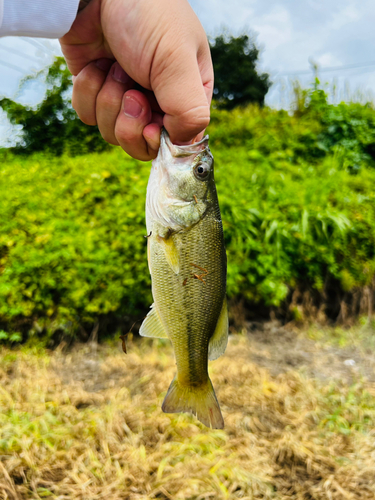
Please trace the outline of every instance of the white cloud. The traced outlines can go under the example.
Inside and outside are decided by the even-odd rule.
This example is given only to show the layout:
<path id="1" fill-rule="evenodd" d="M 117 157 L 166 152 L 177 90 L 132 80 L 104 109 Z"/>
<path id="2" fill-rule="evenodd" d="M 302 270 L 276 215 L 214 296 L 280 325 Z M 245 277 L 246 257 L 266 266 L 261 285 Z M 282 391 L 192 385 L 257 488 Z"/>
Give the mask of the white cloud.
<path id="1" fill-rule="evenodd" d="M 337 13 L 337 15 L 333 16 L 332 20 L 330 23 L 330 28 L 333 30 L 338 30 L 346 26 L 346 25 L 354 22 L 360 20 L 361 16 L 360 12 L 359 12 L 357 4 L 351 3 L 343 8 L 342 10 Z"/>
<path id="2" fill-rule="evenodd" d="M 267 51 L 270 51 L 278 49 L 282 46 L 292 41 L 292 25 L 290 12 L 288 12 L 286 8 L 279 5 L 277 5 L 268 12 L 254 21 L 254 29 L 259 34 L 258 37 L 259 41 L 265 46 Z"/>
<path id="3" fill-rule="evenodd" d="M 251 28 L 255 17 L 256 17 L 255 10 L 259 0 L 233 0 L 229 1 L 221 0 L 208 0 L 204 1 L 198 0 L 190 0 L 190 4 L 196 13 L 207 33 L 213 34 L 225 26 L 230 28 L 233 32 L 237 32 L 247 27 Z"/>
<path id="4" fill-rule="evenodd" d="M 341 66 L 342 62 L 340 58 L 329 52 L 328 52 L 321 54 L 315 58 L 315 62 L 321 67 L 328 67 Z"/>
<path id="5" fill-rule="evenodd" d="M 29 39 L 22 37 L 5 37 L 0 39 L 0 95 L 14 98 L 19 86 L 20 80 L 25 76 L 35 73 L 46 66 L 50 64 L 54 56 L 61 53 L 58 42 L 54 40 L 34 39 Z"/>

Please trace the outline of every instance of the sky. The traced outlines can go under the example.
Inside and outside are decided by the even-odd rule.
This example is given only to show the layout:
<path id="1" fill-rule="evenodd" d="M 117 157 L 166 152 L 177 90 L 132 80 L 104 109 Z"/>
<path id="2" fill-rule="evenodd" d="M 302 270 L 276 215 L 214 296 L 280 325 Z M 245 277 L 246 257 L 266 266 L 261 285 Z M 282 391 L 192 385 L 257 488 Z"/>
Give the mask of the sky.
<path id="1" fill-rule="evenodd" d="M 260 51 L 258 67 L 260 71 L 269 73 L 273 84 L 266 98 L 266 104 L 278 108 L 290 108 L 292 82 L 298 79 L 305 87 L 313 80 L 312 63 L 318 64 L 320 81 L 327 84 L 327 91 L 336 86 L 336 101 L 347 100 L 360 96 L 362 100 L 375 100 L 375 6 L 373 0 L 340 0 L 282 0 L 230 0 L 189 0 L 208 35 L 214 36 L 225 30 L 236 35 L 246 32 L 251 33 Z M 56 40 L 5 37 L 0 39 L 0 96 L 7 96 L 33 106 L 43 98 L 43 86 L 30 84 L 23 92 L 17 94 L 19 83 L 22 77 L 37 71 L 50 64 L 55 54 L 61 54 Z M 11 134 L 4 116 L 0 114 L 0 143 Z"/>

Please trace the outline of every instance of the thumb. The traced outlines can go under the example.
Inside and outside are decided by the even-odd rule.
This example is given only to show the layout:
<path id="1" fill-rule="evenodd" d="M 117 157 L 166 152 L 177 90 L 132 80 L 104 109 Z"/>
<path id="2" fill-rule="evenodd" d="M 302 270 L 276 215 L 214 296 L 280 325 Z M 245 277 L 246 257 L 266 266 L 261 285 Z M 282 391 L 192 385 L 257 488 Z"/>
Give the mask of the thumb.
<path id="1" fill-rule="evenodd" d="M 182 48 L 176 49 L 168 64 L 164 62 L 154 65 L 158 70 L 156 77 L 151 72 L 151 85 L 159 105 L 164 113 L 163 124 L 170 136 L 172 142 L 177 143 L 190 142 L 209 125 L 210 117 L 210 108 L 213 86 L 213 73 L 210 52 L 206 38 L 198 52 L 195 47 L 191 49 Z"/>

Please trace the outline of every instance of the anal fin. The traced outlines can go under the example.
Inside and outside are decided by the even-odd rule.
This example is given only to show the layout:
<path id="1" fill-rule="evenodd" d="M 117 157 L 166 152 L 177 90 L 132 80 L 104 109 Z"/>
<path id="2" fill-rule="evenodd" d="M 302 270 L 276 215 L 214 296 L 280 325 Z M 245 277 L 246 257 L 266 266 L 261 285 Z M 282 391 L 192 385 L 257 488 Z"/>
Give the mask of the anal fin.
<path id="1" fill-rule="evenodd" d="M 139 333 L 140 335 L 145 337 L 162 338 L 168 338 L 168 336 L 161 321 L 154 304 L 152 304 L 151 309 L 144 320 L 140 328 Z"/>
<path id="2" fill-rule="evenodd" d="M 219 318 L 216 327 L 215 331 L 213 335 L 209 340 L 208 355 L 208 360 L 214 360 L 221 356 L 225 351 L 227 345 L 228 339 L 228 319 L 227 300 L 225 296 Z"/>

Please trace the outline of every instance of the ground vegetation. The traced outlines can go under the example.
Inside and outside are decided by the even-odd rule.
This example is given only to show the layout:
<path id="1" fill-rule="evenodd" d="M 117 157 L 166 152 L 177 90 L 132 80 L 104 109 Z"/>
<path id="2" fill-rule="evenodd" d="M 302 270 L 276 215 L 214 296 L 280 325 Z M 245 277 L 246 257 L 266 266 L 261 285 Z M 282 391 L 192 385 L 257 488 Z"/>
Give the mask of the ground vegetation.
<path id="1" fill-rule="evenodd" d="M 123 354 L 119 339 L 111 345 L 75 345 L 71 351 L 64 343 L 52 352 L 36 346 L 14 350 L 2 349 L 0 356 L 0 498 L 5 500 L 42 499 L 71 499 L 84 500 L 102 498 L 137 500 L 155 499 L 201 500 L 205 499 L 322 500 L 371 500 L 375 497 L 374 460 L 375 388 L 373 374 L 373 357 L 368 350 L 368 339 L 362 343 L 357 340 L 364 337 L 360 330 L 293 332 L 273 323 L 259 330 L 256 324 L 248 324 L 240 334 L 231 336 L 226 355 L 210 365 L 213 383 L 225 418 L 225 430 L 209 430 L 188 414 L 165 415 L 159 408 L 175 371 L 172 351 L 168 341 L 128 340 L 128 355 Z M 272 362 L 273 354 L 277 350 L 278 364 Z M 290 346 L 298 344 L 298 351 L 291 352 Z"/>
<path id="2" fill-rule="evenodd" d="M 228 258 L 228 296 L 233 307 L 240 302 L 248 317 L 277 317 L 287 322 L 309 320 L 346 322 L 363 315 L 371 318 L 373 310 L 375 263 L 375 154 L 373 150 L 375 130 L 375 112 L 372 106 L 353 103 L 330 105 L 324 92 L 317 84 L 301 95 L 294 114 L 251 105 L 230 111 L 214 109 L 209 129 L 210 143 L 215 159 L 215 174 L 222 214 Z M 112 148 L 105 152 L 71 157 L 68 153 L 58 157 L 38 152 L 26 157 L 3 152 L 0 171 L 5 183 L 0 203 L 0 335 L 5 339 L 17 339 L 43 335 L 88 338 L 98 325 L 102 336 L 116 328 L 128 329 L 134 322 L 142 318 L 151 302 L 150 283 L 146 257 L 144 202 L 150 165 L 131 159 L 119 149 Z M 232 314 L 232 321 L 238 321 L 238 314 Z"/>

